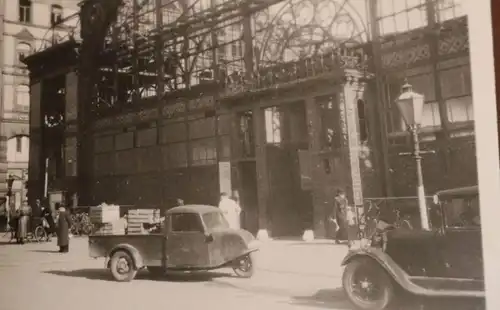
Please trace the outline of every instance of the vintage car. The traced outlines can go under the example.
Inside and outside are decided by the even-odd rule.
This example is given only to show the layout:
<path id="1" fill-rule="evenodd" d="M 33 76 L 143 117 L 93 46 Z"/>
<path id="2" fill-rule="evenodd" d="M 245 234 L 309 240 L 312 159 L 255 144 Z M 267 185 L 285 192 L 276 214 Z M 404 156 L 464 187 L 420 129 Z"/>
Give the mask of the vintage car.
<path id="1" fill-rule="evenodd" d="M 252 234 L 244 229 L 236 230 L 230 228 L 222 212 L 216 207 L 205 205 L 186 205 L 173 208 L 167 211 L 161 229 L 156 233 L 140 235 L 89 235 L 89 256 L 95 258 L 106 257 L 105 265 L 111 272 L 116 281 L 124 282 L 133 280 L 139 270 L 145 268 L 155 275 L 165 274 L 169 271 L 189 271 L 210 270 L 230 266 L 239 277 L 251 277 L 254 272 L 254 264 L 253 253 L 258 250 L 258 246 Z"/>
<path id="2" fill-rule="evenodd" d="M 380 310 L 387 309 L 401 300 L 401 295 L 426 299 L 428 297 L 441 297 L 454 300 L 457 296 L 470 302 L 481 301 L 484 297 L 484 283 L 481 230 L 479 215 L 478 186 L 440 191 L 434 197 L 434 204 L 430 209 L 429 215 L 432 226 L 430 230 L 395 228 L 390 225 L 374 234 L 369 242 L 361 243 L 364 245 L 350 251 L 341 264 L 345 267 L 343 274 L 343 287 L 348 298 L 357 308 L 367 310 Z"/>

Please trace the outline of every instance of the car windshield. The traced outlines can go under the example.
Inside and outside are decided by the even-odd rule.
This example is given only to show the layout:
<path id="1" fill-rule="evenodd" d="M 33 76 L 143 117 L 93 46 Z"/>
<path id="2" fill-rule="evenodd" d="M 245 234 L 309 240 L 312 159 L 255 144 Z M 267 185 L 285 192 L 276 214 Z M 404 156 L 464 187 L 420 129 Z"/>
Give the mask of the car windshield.
<path id="1" fill-rule="evenodd" d="M 202 215 L 203 220 L 208 231 L 209 230 L 210 231 L 220 229 L 224 229 L 229 228 L 229 225 L 227 221 L 221 212 L 209 212 Z"/>
<path id="2" fill-rule="evenodd" d="M 480 219 L 479 202 L 479 197 L 476 195 L 469 197 L 463 197 L 453 198 L 443 202 L 443 210 L 445 215 L 446 227 L 481 227 Z"/>

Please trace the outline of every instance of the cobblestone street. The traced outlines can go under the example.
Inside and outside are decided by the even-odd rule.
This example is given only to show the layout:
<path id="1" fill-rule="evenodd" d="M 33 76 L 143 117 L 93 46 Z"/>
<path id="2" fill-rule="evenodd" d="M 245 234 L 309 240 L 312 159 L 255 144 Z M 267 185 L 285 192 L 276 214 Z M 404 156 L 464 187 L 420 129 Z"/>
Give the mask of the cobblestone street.
<path id="1" fill-rule="evenodd" d="M 45 309 L 60 310 L 107 309 L 134 310 L 161 307 L 174 307 L 178 309 L 217 309 L 221 310 L 288 309 L 306 309 L 354 310 L 346 298 L 341 287 L 342 269 L 340 264 L 347 250 L 345 246 L 335 245 L 327 241 L 316 241 L 309 243 L 298 241 L 271 241 L 263 244 L 257 255 L 256 274 L 250 279 L 237 278 L 230 269 L 225 269 L 188 275 L 176 275 L 153 280 L 146 271 L 141 272 L 134 281 L 127 283 L 119 283 L 112 280 L 110 273 L 104 269 L 104 259 L 95 260 L 88 258 L 86 238 L 72 238 L 71 243 L 71 252 L 67 254 L 57 253 L 56 242 L 24 245 L 6 244 L 6 240 L 0 241 L 0 278 L 4 282 L 0 291 L 0 310 L 18 310 Z M 438 300 L 437 306 L 424 308 L 433 310 L 460 309 L 460 301 L 448 306 Z M 402 310 L 423 310 L 418 305 L 406 305 Z M 471 306 L 464 306 L 466 310 L 471 310 Z"/>
<path id="2" fill-rule="evenodd" d="M 257 271 L 253 279 L 241 279 L 234 277 L 231 270 L 224 270 L 202 273 L 198 275 L 169 277 L 159 280 L 150 279 L 147 272 L 141 273 L 132 283 L 119 283 L 112 281 L 109 272 L 103 268 L 104 260 L 94 260 L 87 257 L 87 238 L 73 238 L 71 245 L 71 252 L 67 255 L 62 255 L 56 252 L 56 243 L 16 245 L 1 244 L 0 249 L 0 278 L 5 282 L 0 294 L 1 309 L 10 310 L 51 309 L 56 310 L 69 308 L 76 310 L 98 306 L 96 309 L 139 309 L 163 304 L 182 309 L 212 308 L 225 309 L 254 309 L 259 306 L 268 309 L 351 309 L 342 292 L 340 283 L 341 269 L 339 265 L 346 251 L 346 247 L 333 245 L 326 242 L 304 243 L 300 241 L 275 241 L 264 244 L 257 257 Z"/>

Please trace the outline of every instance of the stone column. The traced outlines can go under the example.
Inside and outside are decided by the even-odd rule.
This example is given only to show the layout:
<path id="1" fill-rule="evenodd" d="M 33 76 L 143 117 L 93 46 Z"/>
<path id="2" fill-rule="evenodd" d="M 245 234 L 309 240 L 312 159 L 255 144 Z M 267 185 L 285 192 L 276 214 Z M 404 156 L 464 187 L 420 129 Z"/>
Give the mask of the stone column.
<path id="1" fill-rule="evenodd" d="M 318 155 L 321 151 L 320 138 L 320 130 L 321 132 L 320 122 L 318 114 L 318 107 L 314 97 L 310 97 L 306 99 L 306 120 L 308 127 L 309 149 L 308 147 L 312 181 L 313 224 L 312 231 L 305 231 L 303 237 L 305 241 L 319 237 L 322 237 L 326 235 L 324 224 L 324 208 L 323 197 L 318 192 L 318 188 L 321 188 L 313 183 L 321 182 L 322 178 L 319 178 L 319 169 L 321 169 L 320 163 Z"/>
<path id="2" fill-rule="evenodd" d="M 28 201 L 33 205 L 35 199 L 43 197 L 45 167 L 42 137 L 43 125 L 43 117 L 41 109 L 42 103 L 42 91 L 43 83 L 41 79 L 37 81 L 32 81 L 30 87 L 30 107 L 29 122 L 30 126 L 29 130 L 30 138 L 29 159 L 28 170 Z"/>
<path id="3" fill-rule="evenodd" d="M 70 196 L 73 204 L 78 198 L 77 189 L 78 191 L 76 179 L 78 175 L 77 170 L 78 159 L 77 152 L 77 137 L 78 102 L 78 75 L 73 71 L 66 73 L 65 113 L 64 146 L 64 167 L 66 183 L 66 188 L 69 200 Z"/>
<path id="4" fill-rule="evenodd" d="M 343 177 L 342 184 L 346 192 L 349 202 L 357 207 L 362 207 L 363 203 L 362 182 L 359 157 L 359 129 L 357 107 L 357 100 L 362 98 L 362 94 L 364 90 L 364 85 L 360 81 L 361 73 L 355 70 L 345 70 L 345 75 L 338 94 L 339 98 L 340 125 L 342 133 L 341 160 L 347 170 Z"/>
<path id="5" fill-rule="evenodd" d="M 259 227 L 257 235 L 257 238 L 261 240 L 265 240 L 269 239 L 268 229 L 268 225 L 267 205 L 269 197 L 269 185 L 266 150 L 264 110 L 258 107 L 253 110 L 254 124 L 254 130 L 256 153 L 257 186 L 258 198 L 258 217 Z"/>

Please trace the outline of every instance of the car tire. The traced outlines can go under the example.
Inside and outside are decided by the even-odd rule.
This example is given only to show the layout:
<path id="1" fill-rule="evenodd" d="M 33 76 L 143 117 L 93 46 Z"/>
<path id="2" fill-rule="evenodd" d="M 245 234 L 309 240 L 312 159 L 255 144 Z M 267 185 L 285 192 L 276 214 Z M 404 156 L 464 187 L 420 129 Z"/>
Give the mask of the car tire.
<path id="1" fill-rule="evenodd" d="M 112 255 L 110 263 L 110 270 L 114 279 L 119 282 L 128 282 L 132 281 L 135 277 L 137 273 L 137 269 L 135 268 L 133 259 L 130 254 L 124 251 L 118 251 Z"/>
<path id="2" fill-rule="evenodd" d="M 344 271 L 342 279 L 343 287 L 346 294 L 351 303 L 357 308 L 361 310 L 385 310 L 392 306 L 395 302 L 395 286 L 392 279 L 383 268 L 371 259 L 355 259 L 347 264 Z M 358 292 L 361 290 L 368 293 L 373 287 L 372 286 L 377 287 L 378 295 L 365 298 L 361 296 L 363 292 Z M 355 286 L 362 286 L 360 288 Z"/>
<path id="3" fill-rule="evenodd" d="M 233 269 L 235 273 L 238 277 L 245 278 L 249 278 L 253 276 L 254 272 L 254 258 L 252 253 L 250 253 L 240 258 L 236 261 L 234 266 Z"/>

